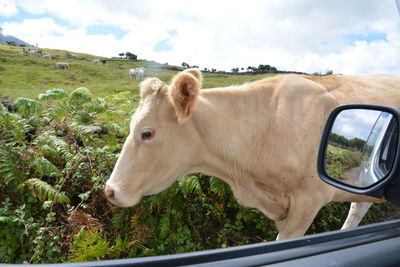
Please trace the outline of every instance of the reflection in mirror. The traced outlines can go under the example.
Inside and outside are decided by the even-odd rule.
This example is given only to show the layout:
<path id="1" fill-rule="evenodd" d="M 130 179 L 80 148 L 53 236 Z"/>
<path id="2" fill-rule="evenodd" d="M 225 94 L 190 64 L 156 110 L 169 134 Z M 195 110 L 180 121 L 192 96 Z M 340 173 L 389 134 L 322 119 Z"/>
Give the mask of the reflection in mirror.
<path id="1" fill-rule="evenodd" d="M 340 112 L 336 118 L 329 136 L 327 147 L 325 150 L 325 172 L 331 177 L 343 183 L 357 187 L 363 188 L 371 185 L 383 178 L 390 172 L 396 154 L 398 130 L 398 123 L 391 113 L 381 111 L 364 109 L 348 109 Z"/>

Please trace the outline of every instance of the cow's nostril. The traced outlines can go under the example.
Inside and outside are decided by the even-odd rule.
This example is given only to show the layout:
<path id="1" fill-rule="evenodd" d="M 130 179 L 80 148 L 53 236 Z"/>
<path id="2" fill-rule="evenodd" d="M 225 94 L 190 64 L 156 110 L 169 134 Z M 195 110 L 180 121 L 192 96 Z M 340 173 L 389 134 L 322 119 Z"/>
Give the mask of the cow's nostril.
<path id="1" fill-rule="evenodd" d="M 111 187 L 107 186 L 106 185 L 105 192 L 106 197 L 109 201 L 114 200 L 115 200 L 114 191 Z"/>

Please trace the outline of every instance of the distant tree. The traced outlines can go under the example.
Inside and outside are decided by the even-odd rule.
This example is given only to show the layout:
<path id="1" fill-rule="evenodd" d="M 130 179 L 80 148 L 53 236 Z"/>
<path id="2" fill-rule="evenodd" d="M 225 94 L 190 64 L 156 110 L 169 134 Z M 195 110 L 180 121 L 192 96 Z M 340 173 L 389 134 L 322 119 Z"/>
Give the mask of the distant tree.
<path id="1" fill-rule="evenodd" d="M 249 71 L 253 72 L 257 72 L 257 68 L 252 66 L 248 66 L 247 69 Z"/>
<path id="2" fill-rule="evenodd" d="M 354 138 L 349 140 L 349 146 L 354 148 L 360 151 L 362 151 L 366 142 L 365 140 L 358 138 Z"/>
<path id="3" fill-rule="evenodd" d="M 194 65 L 189 68 L 199 68 L 199 66 L 198 65 Z"/>
<path id="4" fill-rule="evenodd" d="M 234 72 L 235 74 L 239 73 L 239 68 L 234 68 L 231 70 L 233 74 Z"/>
<path id="5" fill-rule="evenodd" d="M 137 59 L 137 55 L 134 54 L 129 52 L 126 52 L 125 55 L 126 59 L 128 59 L 136 61 Z"/>
<path id="6" fill-rule="evenodd" d="M 332 75 L 333 73 L 333 71 L 331 70 L 327 70 L 325 74 L 326 75 Z"/>
<path id="7" fill-rule="evenodd" d="M 16 45 L 15 41 L 6 41 L 6 44 L 12 46 L 16 46 Z"/>
<path id="8" fill-rule="evenodd" d="M 211 72 L 215 73 L 217 70 L 214 68 L 212 68 Z"/>
<path id="9" fill-rule="evenodd" d="M 185 62 L 184 62 L 180 65 L 182 65 L 182 67 L 186 68 L 190 68 L 190 65 Z"/>
<path id="10" fill-rule="evenodd" d="M 208 68 L 204 68 L 203 70 L 204 72 L 208 72 Z"/>
<path id="11" fill-rule="evenodd" d="M 121 58 L 125 56 L 125 53 L 120 53 L 118 54 Z"/>
<path id="12" fill-rule="evenodd" d="M 241 71 L 244 71 L 244 68 L 242 66 Z"/>
<path id="13" fill-rule="evenodd" d="M 339 144 L 346 147 L 349 147 L 349 140 L 345 137 L 343 135 L 339 135 L 333 132 L 331 132 L 329 136 L 329 141 Z"/>

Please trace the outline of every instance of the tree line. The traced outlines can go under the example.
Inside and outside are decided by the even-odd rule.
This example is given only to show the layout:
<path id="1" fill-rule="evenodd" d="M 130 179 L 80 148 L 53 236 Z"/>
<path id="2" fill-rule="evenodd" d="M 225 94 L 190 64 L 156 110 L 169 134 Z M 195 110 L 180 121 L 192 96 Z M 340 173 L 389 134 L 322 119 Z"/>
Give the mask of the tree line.
<path id="1" fill-rule="evenodd" d="M 338 135 L 338 134 L 332 132 L 329 137 L 329 141 L 346 147 L 348 148 L 352 148 L 357 150 L 362 151 L 366 143 L 366 141 L 362 139 L 358 138 L 347 139 L 347 138 L 342 135 Z"/>

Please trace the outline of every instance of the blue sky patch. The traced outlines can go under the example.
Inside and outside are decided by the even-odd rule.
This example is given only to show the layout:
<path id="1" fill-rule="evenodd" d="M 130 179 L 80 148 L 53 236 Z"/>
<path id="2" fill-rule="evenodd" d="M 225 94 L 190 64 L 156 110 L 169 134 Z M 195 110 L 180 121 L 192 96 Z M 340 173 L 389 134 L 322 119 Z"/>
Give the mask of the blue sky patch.
<path id="1" fill-rule="evenodd" d="M 361 34 L 351 34 L 346 36 L 345 38 L 348 42 L 353 44 L 354 42 L 359 41 L 366 41 L 369 43 L 384 40 L 382 41 L 387 41 L 386 33 L 368 32 L 369 33 Z"/>
<path id="2" fill-rule="evenodd" d="M 128 32 L 124 30 L 117 26 L 113 25 L 92 25 L 94 26 L 90 26 L 86 27 L 86 30 L 89 35 L 101 34 L 102 35 L 112 34 L 117 38 L 115 39 L 121 40 L 124 36 L 124 35 L 128 33 Z"/>
<path id="3" fill-rule="evenodd" d="M 53 19 L 56 24 L 65 27 L 70 27 L 70 24 L 66 21 L 59 18 L 49 13 L 43 13 L 39 15 L 34 15 L 30 13 L 28 13 L 21 9 L 19 9 L 17 14 L 15 16 L 9 17 L 4 17 L 0 16 L 0 24 L 2 24 L 5 22 L 10 22 L 21 23 L 26 19 L 34 19 L 36 20 L 44 18 L 49 18 Z"/>
<path id="4" fill-rule="evenodd" d="M 174 29 L 167 31 L 170 36 L 172 37 L 177 35 L 179 33 Z"/>
<path id="5" fill-rule="evenodd" d="M 167 52 L 171 50 L 172 49 L 172 45 L 169 42 L 169 38 L 162 40 L 155 44 L 153 49 L 154 49 L 155 52 Z"/>

